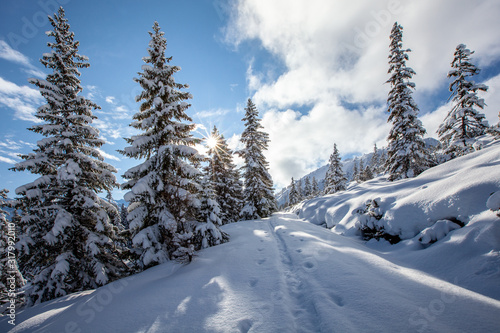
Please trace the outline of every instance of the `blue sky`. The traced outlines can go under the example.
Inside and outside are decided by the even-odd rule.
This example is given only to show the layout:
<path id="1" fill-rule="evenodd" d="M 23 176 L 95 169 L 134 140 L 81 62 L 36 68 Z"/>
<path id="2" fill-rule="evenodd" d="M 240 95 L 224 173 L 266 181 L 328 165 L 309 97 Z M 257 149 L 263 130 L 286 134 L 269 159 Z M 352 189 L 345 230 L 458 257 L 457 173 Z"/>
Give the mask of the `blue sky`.
<path id="1" fill-rule="evenodd" d="M 475 51 L 474 61 L 483 71 L 476 80 L 491 86 L 484 97 L 488 106 L 484 111 L 490 123 L 497 123 L 500 107 L 500 3 L 495 0 L 468 1 L 464 0 L 381 1 L 363 0 L 342 1 L 320 0 L 236 0 L 146 1 L 4 0 L 0 5 L 0 187 L 9 189 L 12 197 L 15 189 L 34 178 L 28 173 L 15 173 L 8 170 L 18 159 L 17 154 L 30 152 L 41 137 L 25 130 L 34 123 L 33 113 L 43 102 L 36 90 L 26 81 L 30 77 L 48 74 L 38 60 L 49 48 L 45 45 L 50 39 L 43 33 L 51 28 L 45 17 L 62 4 L 76 39 L 80 42 L 80 53 L 89 57 L 91 67 L 82 71 L 83 94 L 101 106 L 95 125 L 107 143 L 102 149 L 109 163 L 118 168 L 117 179 L 137 161 L 127 159 L 115 151 L 125 146 L 124 138 L 134 133 L 128 125 L 138 108 L 133 98 L 141 91 L 133 79 L 142 66 L 142 57 L 147 55 L 148 33 L 156 19 L 167 37 L 167 55 L 173 57 L 172 63 L 183 68 L 176 76 L 177 82 L 189 84 L 193 97 L 189 114 L 201 127 L 196 135 L 201 136 L 215 124 L 235 148 L 243 128 L 241 120 L 248 96 L 254 100 L 263 118 L 263 124 L 271 139 L 268 155 L 271 173 L 278 189 L 288 184 L 291 177 L 298 178 L 326 163 L 335 142 L 344 157 L 371 151 L 374 143 L 384 147 L 389 129 L 385 112 L 388 49 L 390 28 L 396 19 L 404 27 L 403 40 L 405 46 L 412 49 L 408 64 L 418 73 L 414 78 L 417 88 L 414 96 L 429 136 L 435 136 L 435 130 L 449 109 L 446 77 L 456 44 L 463 43 Z M 123 192 L 115 191 L 115 198 L 121 198 Z"/>

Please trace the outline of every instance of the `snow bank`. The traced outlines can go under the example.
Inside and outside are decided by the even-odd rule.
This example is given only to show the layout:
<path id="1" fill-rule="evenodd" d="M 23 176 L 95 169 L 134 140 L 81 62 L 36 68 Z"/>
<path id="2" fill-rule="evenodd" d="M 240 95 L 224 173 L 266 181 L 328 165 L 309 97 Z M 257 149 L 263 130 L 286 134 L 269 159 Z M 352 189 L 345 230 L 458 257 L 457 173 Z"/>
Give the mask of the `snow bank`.
<path id="1" fill-rule="evenodd" d="M 473 217 L 487 210 L 486 202 L 495 203 L 496 196 L 489 196 L 500 189 L 500 141 L 495 141 L 484 146 L 482 150 L 466 155 L 430 169 L 415 178 L 392 182 L 388 182 L 384 176 L 360 184 L 352 183 L 347 190 L 330 195 L 313 199 L 304 202 L 296 208 L 295 212 L 301 217 L 312 223 L 320 225 L 324 224 L 335 232 L 347 235 L 355 235 L 359 233 L 357 226 L 365 217 L 355 212 L 366 210 L 366 203 L 378 198 L 382 216 L 379 222 L 386 232 L 392 235 L 397 235 L 403 239 L 409 239 L 441 220 L 449 220 L 464 224 L 469 223 Z"/>
<path id="2" fill-rule="evenodd" d="M 13 328 L 4 317 L 0 321 L 0 332 L 25 332 L 271 332 L 492 332 L 497 330 L 500 311 L 500 301 L 460 286 L 464 281 L 474 287 L 483 280 L 440 279 L 409 266 L 404 256 L 394 257 L 369 248 L 357 240 L 336 234 L 327 229 L 307 223 L 291 214 L 275 214 L 270 219 L 232 223 L 221 228 L 231 236 L 231 242 L 201 251 L 191 264 L 184 266 L 170 262 L 154 267 L 136 275 L 109 284 L 93 291 L 77 293 L 32 307 L 18 313 L 16 319 L 17 325 Z M 488 276 L 489 286 L 498 282 L 498 274 L 491 263 L 500 263 L 498 251 L 486 255 L 483 270 L 473 276 Z M 426 256 L 413 257 L 413 265 L 437 261 L 441 266 L 446 258 L 432 250 L 439 242 L 426 249 L 415 253 L 426 252 Z M 473 238 L 462 233 L 455 244 L 471 251 Z M 486 242 L 485 236 L 494 231 L 493 241 L 500 231 L 478 228 L 484 233 L 478 237 Z M 465 265 L 456 265 L 462 272 L 474 268 L 465 256 Z"/>

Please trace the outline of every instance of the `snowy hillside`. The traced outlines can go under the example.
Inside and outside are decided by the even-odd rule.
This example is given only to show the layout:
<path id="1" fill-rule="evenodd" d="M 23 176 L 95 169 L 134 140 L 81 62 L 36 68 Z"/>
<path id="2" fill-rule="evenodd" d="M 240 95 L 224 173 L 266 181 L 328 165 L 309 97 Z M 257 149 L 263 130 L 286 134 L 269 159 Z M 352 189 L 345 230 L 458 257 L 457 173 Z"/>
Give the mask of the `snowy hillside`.
<path id="1" fill-rule="evenodd" d="M 293 214 L 276 214 L 272 217 L 261 221 L 241 222 L 225 226 L 224 230 L 231 235 L 231 242 L 202 251 L 192 264 L 181 266 L 171 262 L 150 269 L 140 274 L 114 282 L 97 290 L 74 294 L 27 309 L 18 315 L 18 324 L 10 332 L 334 332 L 408 332 L 412 331 L 453 332 L 492 332 L 498 329 L 500 305 L 498 289 L 475 292 L 451 275 L 437 279 L 432 272 L 423 272 L 414 268 L 424 261 L 433 261 L 448 268 L 459 264 L 460 260 L 447 261 L 451 258 L 446 250 L 436 251 L 431 248 L 420 251 L 421 255 L 388 255 L 369 248 L 357 240 L 341 236 L 298 219 Z M 500 265 L 497 247 L 496 254 L 489 255 L 490 265 L 478 272 L 466 262 L 460 269 L 470 273 L 473 279 L 467 282 L 478 288 L 480 283 L 490 281 L 489 286 L 498 285 Z M 458 248 L 458 254 L 471 257 L 470 250 L 477 246 L 469 242 Z M 490 230 L 498 242 L 500 234 L 500 225 L 491 225 Z M 0 324 L 0 329 L 3 333 L 12 327 L 4 319 Z M 463 235 L 449 245 L 461 242 Z"/>
<path id="2" fill-rule="evenodd" d="M 364 165 L 370 165 L 373 156 L 373 152 L 369 153 L 366 153 L 356 157 L 347 159 L 342 162 L 342 169 L 346 176 L 349 181 L 353 181 L 352 177 L 354 172 L 354 165 L 358 166 L 360 162 Z M 322 192 L 324 188 L 324 181 L 326 173 L 328 169 L 328 164 L 327 164 L 310 173 L 299 179 L 304 185 L 306 177 L 311 181 L 314 177 L 317 181 L 320 189 Z M 283 205 L 287 202 L 290 188 L 289 186 L 277 193 L 276 198 L 279 205 Z M 432 150 L 437 148 L 440 144 L 436 139 L 432 138 L 425 138 L 424 141 L 427 147 Z M 386 147 L 378 149 L 378 153 L 379 157 L 386 154 Z"/>
<path id="3" fill-rule="evenodd" d="M 279 332 L 498 332 L 500 309 L 500 218 L 485 205 L 489 198 L 489 206 L 494 208 L 500 185 L 500 141 L 495 141 L 479 151 L 427 170 L 416 178 L 388 183 L 383 177 L 352 186 L 345 191 L 307 201 L 296 207 L 297 214 L 278 213 L 267 219 L 229 224 L 221 228 L 231 236 L 230 242 L 200 251 L 192 263 L 184 266 L 169 262 L 97 289 L 73 294 L 29 308 L 16 314 L 16 326 L 9 325 L 7 317 L 0 320 L 0 332 Z M 361 241 L 359 228 L 363 226 L 382 226 L 384 232 L 403 240 L 392 246 L 385 239 Z M 326 224 L 331 230 L 314 224 Z"/>

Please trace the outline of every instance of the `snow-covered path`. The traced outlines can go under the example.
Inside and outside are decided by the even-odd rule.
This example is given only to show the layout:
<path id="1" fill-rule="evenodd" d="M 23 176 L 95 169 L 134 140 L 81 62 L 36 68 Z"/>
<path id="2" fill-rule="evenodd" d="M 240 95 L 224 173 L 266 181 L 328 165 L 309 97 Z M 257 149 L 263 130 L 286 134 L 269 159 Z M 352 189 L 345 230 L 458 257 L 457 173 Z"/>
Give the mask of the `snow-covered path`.
<path id="1" fill-rule="evenodd" d="M 500 326 L 500 301 L 457 286 L 453 282 L 444 281 L 390 260 L 384 255 L 367 247 L 354 239 L 337 235 L 326 229 L 305 222 L 290 214 L 279 213 L 261 221 L 246 221 L 224 226 L 224 230 L 232 236 L 229 243 L 202 251 L 189 266 L 168 263 L 148 270 L 140 274 L 118 281 L 96 290 L 67 296 L 18 313 L 17 324 L 11 332 L 429 332 L 496 332 Z M 12 328 L 4 318 L 0 323 L 0 331 L 4 332 Z"/>

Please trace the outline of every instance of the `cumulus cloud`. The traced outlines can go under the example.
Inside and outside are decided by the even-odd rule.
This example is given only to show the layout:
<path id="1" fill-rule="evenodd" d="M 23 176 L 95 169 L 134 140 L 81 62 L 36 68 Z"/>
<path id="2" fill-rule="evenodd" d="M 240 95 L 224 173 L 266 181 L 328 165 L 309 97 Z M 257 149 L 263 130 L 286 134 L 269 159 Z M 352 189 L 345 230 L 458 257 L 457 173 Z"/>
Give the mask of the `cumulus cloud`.
<path id="1" fill-rule="evenodd" d="M 384 83 L 388 78 L 387 61 L 390 30 L 395 20 L 402 25 L 404 47 L 412 49 L 408 63 L 418 74 L 413 78 L 417 88 L 416 101 L 432 97 L 435 90 L 448 83 L 446 77 L 456 44 L 463 43 L 476 52 L 474 58 L 478 66 L 487 66 L 499 58 L 500 5 L 494 0 L 471 1 L 463 0 L 378 1 L 366 0 L 338 1 L 324 0 L 239 0 L 233 4 L 230 21 L 225 29 L 226 41 L 236 46 L 246 42 L 258 42 L 266 52 L 267 58 L 281 71 L 269 76 L 269 65 L 264 66 L 255 60 L 248 62 L 247 84 L 253 95 L 253 100 L 263 115 L 263 123 L 272 140 L 268 155 L 271 165 L 271 173 L 280 185 L 292 176 L 299 177 L 326 162 L 334 141 L 342 154 L 370 151 L 374 143 L 386 138 L 389 128 L 386 123 L 385 102 L 390 87 Z M 424 124 L 438 120 L 444 109 L 439 108 L 426 117 Z M 500 109 L 498 102 L 486 101 L 493 108 Z M 252 59 L 258 59 L 263 54 L 254 54 Z"/>

